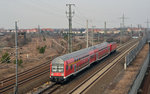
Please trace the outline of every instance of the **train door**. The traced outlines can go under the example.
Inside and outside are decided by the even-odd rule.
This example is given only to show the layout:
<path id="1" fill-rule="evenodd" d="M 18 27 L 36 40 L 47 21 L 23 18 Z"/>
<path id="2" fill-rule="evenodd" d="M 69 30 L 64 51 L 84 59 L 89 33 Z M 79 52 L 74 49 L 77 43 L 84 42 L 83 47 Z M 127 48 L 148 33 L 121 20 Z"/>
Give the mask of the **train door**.
<path id="1" fill-rule="evenodd" d="M 111 51 L 110 50 L 110 46 L 108 46 L 108 53 L 109 55 Z"/>
<path id="2" fill-rule="evenodd" d="M 100 59 L 98 57 L 98 51 L 96 54 L 96 60 Z"/>
<path id="3" fill-rule="evenodd" d="M 74 71 L 75 73 L 77 69 L 76 68 L 76 63 L 74 66 Z"/>

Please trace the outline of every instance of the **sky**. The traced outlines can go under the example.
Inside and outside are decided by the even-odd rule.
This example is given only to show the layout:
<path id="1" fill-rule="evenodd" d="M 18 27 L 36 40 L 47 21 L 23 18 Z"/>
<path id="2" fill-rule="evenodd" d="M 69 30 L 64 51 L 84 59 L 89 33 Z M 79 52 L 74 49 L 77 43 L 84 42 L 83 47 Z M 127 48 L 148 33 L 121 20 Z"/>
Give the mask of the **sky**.
<path id="1" fill-rule="evenodd" d="M 68 19 L 66 13 L 67 10 L 68 12 L 68 7 L 65 5 L 71 3 L 76 5 L 72 7 L 72 11 L 76 12 L 73 16 L 72 21 L 73 19 L 72 26 L 74 28 L 85 28 L 86 26 L 86 20 L 88 20 L 89 24 L 89 28 L 93 26 L 95 26 L 98 28 L 104 28 L 104 24 L 105 20 L 107 23 L 107 27 L 111 28 L 114 27 L 120 27 L 121 20 L 120 17 L 124 14 L 126 19 L 125 20 L 125 26 L 130 26 L 137 27 L 138 24 L 140 24 L 144 27 L 146 27 L 146 22 L 149 17 L 150 20 L 150 0 L 0 0 L 0 28 L 12 29 L 15 28 L 14 24 L 16 20 L 18 23 L 18 27 L 21 28 L 36 28 L 39 24 L 41 28 L 68 28 Z"/>

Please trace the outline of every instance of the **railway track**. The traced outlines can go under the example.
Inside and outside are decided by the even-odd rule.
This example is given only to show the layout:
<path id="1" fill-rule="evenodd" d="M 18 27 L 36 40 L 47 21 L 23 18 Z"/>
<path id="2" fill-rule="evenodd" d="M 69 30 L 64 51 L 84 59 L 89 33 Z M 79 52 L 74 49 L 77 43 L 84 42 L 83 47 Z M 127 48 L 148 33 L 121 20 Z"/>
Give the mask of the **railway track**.
<path id="1" fill-rule="evenodd" d="M 58 84 L 54 82 L 52 82 L 48 87 L 36 93 L 39 94 L 50 94 L 54 92 L 56 90 L 61 87 L 61 84 Z"/>
<path id="2" fill-rule="evenodd" d="M 30 69 L 25 71 L 18 74 L 18 84 L 19 86 L 23 85 L 23 84 L 28 82 L 29 81 L 34 80 L 34 79 L 39 77 L 47 73 L 49 73 L 49 65 L 51 60 L 49 60 L 47 61 L 42 64 Z M 11 76 L 2 80 L 0 80 L 0 94 L 7 93 L 13 90 L 15 86 L 15 75 L 14 75 L 12 76 Z"/>
<path id="3" fill-rule="evenodd" d="M 136 44 L 134 45 L 124 52 L 122 53 L 124 54 L 119 54 L 115 57 L 117 58 L 114 58 L 112 62 L 111 62 L 107 65 L 105 66 L 101 69 L 95 72 L 95 73 L 85 80 L 80 84 L 77 86 L 67 94 L 80 94 L 84 92 L 88 89 L 95 83 L 104 76 L 105 76 L 106 73 L 111 69 L 118 63 L 119 63 L 119 61 L 123 59 L 126 54 L 127 53 L 133 48 L 138 44 Z"/>
<path id="4" fill-rule="evenodd" d="M 28 82 L 40 77 L 45 74 L 48 73 L 49 73 L 49 66 L 50 60 L 42 64 L 30 69 L 31 70 L 27 70 L 18 74 L 18 80 L 19 78 L 18 83 L 19 87 L 23 85 Z M 14 89 L 15 85 L 15 75 L 14 75 L 12 76 L 11 76 L 2 80 L 0 80 L 0 94 L 7 93 Z M 118 50 L 122 48 L 122 46 L 120 46 L 117 48 Z M 127 45 L 133 41 L 129 42 L 123 45 Z M 54 90 L 58 89 L 56 85 L 56 87 L 54 86 L 56 89 L 54 89 Z M 59 85 L 58 87 L 60 87 Z"/>
<path id="5" fill-rule="evenodd" d="M 22 85 L 27 82 L 39 77 L 43 75 L 44 74 L 49 72 L 49 68 L 46 64 L 46 66 L 44 66 L 40 68 L 42 71 L 38 70 L 34 71 L 30 71 L 23 73 L 20 75 L 19 74 L 18 83 L 19 86 Z M 2 84 L 0 88 L 0 94 L 5 93 L 6 93 L 11 90 L 14 89 L 15 83 L 15 78 L 11 77 L 11 78 L 7 80 L 3 80 L 5 81 L 0 84 Z M 26 73 L 28 74 L 25 74 Z"/>
<path id="6" fill-rule="evenodd" d="M 54 85 L 56 85 L 56 86 L 53 86 L 52 88 L 51 84 L 46 88 L 42 90 L 41 92 L 38 92 L 38 94 L 50 94 L 54 92 L 54 90 L 56 90 L 59 89 L 61 86 L 60 85 L 57 86 L 56 82 Z M 138 41 L 131 41 L 121 46 L 120 46 L 117 48 L 117 51 L 124 49 L 124 52 L 128 47 L 127 46 L 132 44 Z M 112 61 L 112 59 L 108 61 L 106 60 L 105 62 L 111 62 Z M 104 69 L 108 64 L 105 65 L 103 66 Z M 117 57 L 123 53 L 121 53 L 116 56 Z M 70 91 L 70 94 L 74 92 L 72 92 Z M 79 94 L 79 93 L 75 93 L 75 94 Z M 83 81 L 86 82 L 87 80 Z M 102 70 L 101 68 L 100 70 Z M 97 73 L 95 72 L 95 74 Z M 114 59 L 116 59 L 114 58 Z M 93 76 L 93 75 L 91 77 Z M 53 85 L 53 84 L 52 84 Z M 72 90 L 73 91 L 73 90 Z"/>
<path id="7" fill-rule="evenodd" d="M 39 66 L 37 66 L 31 69 L 25 71 L 18 74 L 18 77 L 25 75 L 30 72 L 32 72 L 32 71 L 44 66 L 48 64 L 49 64 L 50 61 L 48 61 Z M 15 75 L 11 76 L 2 80 L 0 80 L 0 82 L 6 83 L 7 82 L 13 79 L 15 79 Z"/>

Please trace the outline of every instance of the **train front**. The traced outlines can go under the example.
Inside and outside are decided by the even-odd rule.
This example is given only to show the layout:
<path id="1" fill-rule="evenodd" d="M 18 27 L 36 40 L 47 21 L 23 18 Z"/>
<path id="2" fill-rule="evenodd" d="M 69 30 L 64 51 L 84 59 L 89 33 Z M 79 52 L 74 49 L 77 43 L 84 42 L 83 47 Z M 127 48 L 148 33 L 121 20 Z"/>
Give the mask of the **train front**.
<path id="1" fill-rule="evenodd" d="M 51 80 L 56 82 L 60 82 L 64 81 L 64 61 L 60 58 L 59 57 L 55 58 L 53 61 L 52 59 L 52 63 L 50 65 L 50 78 Z"/>

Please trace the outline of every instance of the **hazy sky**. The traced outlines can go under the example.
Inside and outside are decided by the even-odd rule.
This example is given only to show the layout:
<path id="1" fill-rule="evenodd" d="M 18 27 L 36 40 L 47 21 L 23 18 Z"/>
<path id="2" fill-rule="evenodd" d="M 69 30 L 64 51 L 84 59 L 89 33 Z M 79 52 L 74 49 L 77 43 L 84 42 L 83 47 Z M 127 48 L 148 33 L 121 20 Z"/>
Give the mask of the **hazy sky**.
<path id="1" fill-rule="evenodd" d="M 75 5 L 76 6 L 71 8 L 75 11 L 75 14 L 73 18 L 73 28 L 78 28 L 87 26 L 86 25 L 86 19 L 90 20 L 89 21 L 89 26 L 90 28 L 93 24 L 94 25 L 99 28 L 103 28 L 104 26 L 104 21 L 108 22 L 108 27 L 119 27 L 121 20 L 119 19 L 123 14 L 124 13 L 127 19 L 125 21 L 125 25 L 127 26 L 131 26 L 129 25 L 133 24 L 133 26 L 137 26 L 137 24 L 142 24 L 145 28 L 146 24 L 146 19 L 149 18 L 150 20 L 150 0 L 0 0 L 0 27 L 7 28 L 14 28 L 14 21 L 18 21 L 19 28 L 34 28 L 38 26 L 36 25 L 39 25 L 44 28 L 46 27 L 55 28 L 68 28 L 68 21 L 65 12 L 68 11 L 68 7 L 66 7 L 67 2 L 68 3 L 74 3 Z"/>

